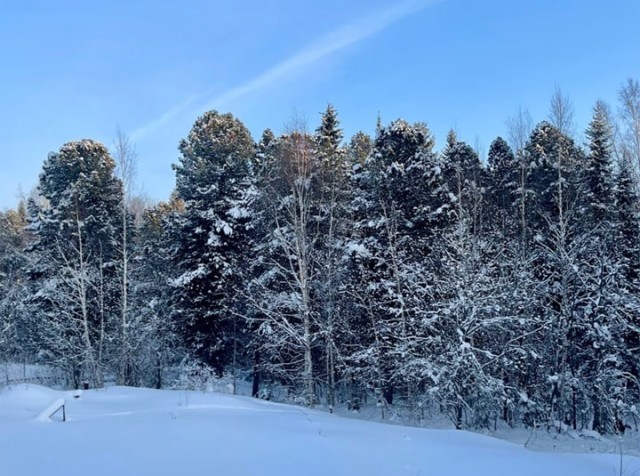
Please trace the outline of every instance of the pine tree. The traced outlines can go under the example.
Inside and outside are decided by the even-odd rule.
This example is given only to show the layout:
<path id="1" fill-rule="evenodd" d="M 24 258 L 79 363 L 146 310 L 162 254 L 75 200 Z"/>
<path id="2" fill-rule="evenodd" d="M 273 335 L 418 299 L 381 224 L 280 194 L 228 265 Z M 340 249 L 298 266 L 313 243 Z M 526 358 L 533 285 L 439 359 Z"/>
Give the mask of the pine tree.
<path id="1" fill-rule="evenodd" d="M 185 210 L 181 218 L 182 226 L 175 259 L 181 274 L 175 281 L 178 327 L 187 345 L 197 357 L 220 373 L 232 360 L 238 320 L 236 294 L 240 284 L 241 261 L 248 237 L 247 230 L 249 212 L 244 204 L 251 189 L 251 165 L 254 155 L 254 144 L 249 132 L 243 124 L 231 115 L 210 111 L 197 119 L 186 139 L 182 140 L 179 147 L 181 154 L 178 164 L 174 165 L 177 196 L 184 202 Z"/>
<path id="2" fill-rule="evenodd" d="M 443 153 L 443 167 L 452 213 L 459 218 L 464 216 L 471 221 L 472 233 L 479 234 L 482 226 L 483 204 L 483 192 L 482 187 L 484 180 L 484 171 L 478 156 L 474 150 L 466 143 L 458 141 L 452 130 L 447 137 L 447 146 Z"/>
<path id="3" fill-rule="evenodd" d="M 356 287 L 352 291 L 360 303 L 362 325 L 367 326 L 360 330 L 360 346 L 351 353 L 354 365 L 364 367 L 359 373 L 367 383 L 378 389 L 378 396 L 384 404 L 392 404 L 396 387 L 407 385 L 415 387 L 418 383 L 409 373 L 397 371 L 413 359 L 415 341 L 412 337 L 416 317 L 426 305 L 422 283 L 430 281 L 431 275 L 425 266 L 425 260 L 433 246 L 433 240 L 446 215 L 446 204 L 443 198 L 443 184 L 437 157 L 433 150 L 434 141 L 427 127 L 422 124 L 410 125 L 402 119 L 380 129 L 373 149 L 362 169 L 355 178 L 357 192 L 354 196 L 354 214 L 357 220 L 358 237 L 350 246 L 358 279 Z"/>
<path id="4" fill-rule="evenodd" d="M 33 298 L 36 313 L 46 322 L 45 349 L 52 361 L 68 371 L 74 386 L 79 386 L 81 380 L 86 379 L 98 386 L 102 385 L 104 368 L 109 340 L 107 334 L 111 331 L 115 314 L 119 306 L 119 268 L 117 264 L 117 239 L 120 223 L 122 184 L 114 175 L 115 164 L 104 145 L 89 139 L 63 145 L 58 153 L 52 153 L 45 162 L 37 188 L 46 201 L 43 206 L 31 201 L 31 228 L 36 239 L 32 248 L 34 259 L 31 274 L 40 284 Z"/>
<path id="5" fill-rule="evenodd" d="M 488 156 L 488 171 L 486 196 L 487 198 L 486 213 L 488 224 L 499 232 L 503 237 L 512 236 L 517 228 L 517 212 L 516 193 L 518 185 L 518 171 L 515 157 L 507 142 L 499 136 L 491 144 Z"/>
<path id="6" fill-rule="evenodd" d="M 161 203 L 145 211 L 135 237 L 132 259 L 137 265 L 132 270 L 131 279 L 133 283 L 130 306 L 132 319 L 129 324 L 130 328 L 133 373 L 138 382 L 160 389 L 166 383 L 165 370 L 172 365 L 177 365 L 187 352 L 181 342 L 176 330 L 175 313 L 170 284 L 177 277 L 172 265 L 173 250 L 179 237 L 176 225 L 180 223 L 177 217 L 184 211 L 184 204 L 174 196 L 168 203 Z"/>
<path id="7" fill-rule="evenodd" d="M 363 165 L 373 146 L 371 137 L 362 131 L 358 131 L 350 140 L 347 149 L 347 154 L 351 163 L 354 165 Z"/>
<path id="8" fill-rule="evenodd" d="M 37 342 L 34 335 L 30 330 L 33 326 L 32 318 L 26 305 L 28 297 L 28 286 L 27 277 L 28 257 L 25 250 L 30 241 L 30 237 L 26 230 L 26 205 L 22 200 L 17 209 L 0 212 L 0 360 L 26 362 L 34 358 L 37 351 Z"/>

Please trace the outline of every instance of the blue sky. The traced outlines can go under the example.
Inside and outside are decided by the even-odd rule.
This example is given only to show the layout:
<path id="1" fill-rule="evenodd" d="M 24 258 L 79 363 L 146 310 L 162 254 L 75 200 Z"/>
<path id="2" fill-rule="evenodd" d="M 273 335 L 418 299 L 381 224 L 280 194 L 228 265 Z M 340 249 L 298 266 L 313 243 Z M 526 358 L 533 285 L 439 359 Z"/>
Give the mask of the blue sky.
<path id="1" fill-rule="evenodd" d="M 450 127 L 456 129 L 460 138 L 485 149 L 496 136 L 506 134 L 505 120 L 521 106 L 528 108 L 536 122 L 546 118 L 550 95 L 558 85 L 573 101 L 577 130 L 585 129 L 595 100 L 601 98 L 615 106 L 617 91 L 627 77 L 640 78 L 640 3 L 636 0 L 597 1 L 585 0 L 349 0 L 298 1 L 288 0 L 182 0 L 94 0 L 3 0 L 0 18 L 0 145 L 0 210 L 16 205 L 18 191 L 28 192 L 35 185 L 46 154 L 70 140 L 92 138 L 111 145 L 118 126 L 134 140 L 138 153 L 138 183 L 152 200 L 167 199 L 175 181 L 171 165 L 178 160 L 177 142 L 186 135 L 197 116 L 209 109 L 233 112 L 258 137 L 266 126 L 278 132 L 294 116 L 306 118 L 310 130 L 317 126 L 319 115 L 330 101 L 337 108 L 347 138 L 360 129 L 372 134 L 378 112 L 385 123 L 397 118 L 427 122 L 441 146 Z"/>

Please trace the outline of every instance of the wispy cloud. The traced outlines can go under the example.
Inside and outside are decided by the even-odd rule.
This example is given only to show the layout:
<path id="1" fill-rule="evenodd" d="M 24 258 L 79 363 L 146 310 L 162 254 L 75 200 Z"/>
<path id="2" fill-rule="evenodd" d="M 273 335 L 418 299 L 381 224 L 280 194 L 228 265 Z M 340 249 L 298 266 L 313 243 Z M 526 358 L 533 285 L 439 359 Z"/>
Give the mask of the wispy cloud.
<path id="1" fill-rule="evenodd" d="M 325 35 L 293 55 L 242 84 L 227 90 L 210 99 L 206 99 L 207 94 L 191 98 L 165 112 L 158 118 L 141 127 L 132 134 L 133 139 L 142 137 L 164 124 L 196 102 L 202 100 L 202 104 L 198 107 L 199 111 L 225 106 L 234 101 L 248 95 L 265 89 L 293 75 L 297 74 L 318 61 L 366 39 L 376 34 L 402 19 L 440 1 L 441 0 L 410 0 L 395 5 L 389 8 L 375 12 Z"/>
<path id="2" fill-rule="evenodd" d="M 195 95 L 188 98 L 165 112 L 155 119 L 136 129 L 130 136 L 134 142 L 145 136 L 159 127 L 167 123 L 176 116 L 188 108 L 197 101 L 203 99 L 205 95 L 195 96 Z"/>

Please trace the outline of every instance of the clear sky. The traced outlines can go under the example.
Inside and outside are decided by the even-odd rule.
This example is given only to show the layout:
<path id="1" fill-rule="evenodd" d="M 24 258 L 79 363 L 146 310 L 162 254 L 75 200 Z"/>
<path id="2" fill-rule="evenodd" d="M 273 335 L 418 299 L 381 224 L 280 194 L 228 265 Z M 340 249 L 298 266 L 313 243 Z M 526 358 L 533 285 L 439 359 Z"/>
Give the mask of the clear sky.
<path id="1" fill-rule="evenodd" d="M 398 117 L 428 123 L 441 146 L 449 128 L 456 128 L 459 137 L 486 150 L 495 136 L 506 134 L 505 120 L 521 106 L 528 108 L 536 122 L 546 117 L 551 94 L 558 85 L 573 101 L 578 131 L 586 127 L 594 102 L 600 97 L 615 107 L 617 91 L 627 77 L 640 78 L 640 0 L 408 0 L 312 0 L 182 0 L 3 0 L 0 9 L 0 209 L 16 206 L 18 190 L 27 192 L 34 187 L 47 153 L 74 139 L 93 138 L 111 146 L 118 126 L 135 141 L 138 153 L 138 182 L 152 200 L 166 199 L 175 184 L 171 164 L 178 160 L 177 144 L 200 114 L 212 108 L 238 116 L 257 138 L 266 126 L 279 132 L 294 115 L 305 118 L 311 130 L 330 101 L 337 109 L 347 138 L 358 130 L 373 133 L 378 112 L 385 123 Z"/>

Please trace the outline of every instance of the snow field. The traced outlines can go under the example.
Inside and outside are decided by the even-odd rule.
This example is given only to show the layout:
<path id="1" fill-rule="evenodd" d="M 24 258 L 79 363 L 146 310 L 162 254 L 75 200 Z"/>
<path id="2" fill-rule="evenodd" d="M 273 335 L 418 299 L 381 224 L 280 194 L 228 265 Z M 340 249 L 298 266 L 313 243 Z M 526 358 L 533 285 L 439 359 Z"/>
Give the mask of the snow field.
<path id="1" fill-rule="evenodd" d="M 209 393 L 113 387 L 83 392 L 77 399 L 72 392 L 56 391 L 34 385 L 21 385 L 0 391 L 0 476 L 51 476 L 86 475 L 96 476 L 189 475 L 201 474 L 224 475 L 331 476 L 350 475 L 434 475 L 611 476 L 619 474 L 620 455 L 587 455 L 533 452 L 515 444 L 468 432 L 451 430 L 429 430 L 389 425 L 344 418 L 318 411 L 242 397 Z M 65 399 L 68 421 L 43 423 L 37 419 L 44 409 L 58 399 Z M 623 475 L 640 474 L 640 458 L 624 456 Z"/>

